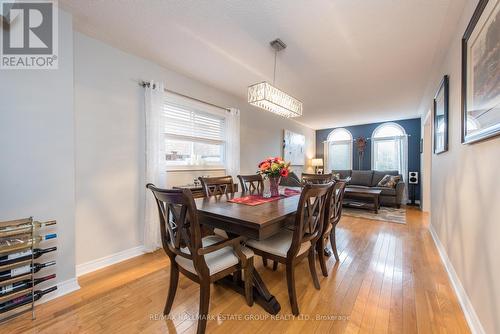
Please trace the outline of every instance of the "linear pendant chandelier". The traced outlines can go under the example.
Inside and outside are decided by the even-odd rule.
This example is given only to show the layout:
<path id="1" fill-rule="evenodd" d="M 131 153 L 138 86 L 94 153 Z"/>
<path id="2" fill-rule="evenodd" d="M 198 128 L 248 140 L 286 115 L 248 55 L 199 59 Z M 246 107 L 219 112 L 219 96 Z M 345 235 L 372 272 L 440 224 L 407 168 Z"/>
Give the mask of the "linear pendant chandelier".
<path id="1" fill-rule="evenodd" d="M 269 43 L 275 50 L 274 74 L 273 79 L 273 85 L 267 82 L 263 82 L 252 85 L 248 87 L 248 103 L 287 118 L 302 116 L 302 102 L 298 100 L 279 89 L 274 86 L 276 74 L 276 57 L 278 52 L 286 48 L 286 44 L 279 39 L 277 39 Z"/>

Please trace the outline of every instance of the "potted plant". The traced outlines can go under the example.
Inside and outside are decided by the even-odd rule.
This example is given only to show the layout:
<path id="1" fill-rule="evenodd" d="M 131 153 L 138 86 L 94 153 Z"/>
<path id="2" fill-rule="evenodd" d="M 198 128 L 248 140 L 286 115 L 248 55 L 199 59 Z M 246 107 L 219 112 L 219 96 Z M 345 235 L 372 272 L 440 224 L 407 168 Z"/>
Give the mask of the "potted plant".
<path id="1" fill-rule="evenodd" d="M 280 157 L 271 157 L 266 159 L 259 163 L 258 167 L 259 169 L 258 173 L 260 173 L 265 180 L 269 180 L 271 197 L 279 196 L 279 186 L 281 177 L 288 177 L 290 170 L 290 163 L 285 161 Z"/>

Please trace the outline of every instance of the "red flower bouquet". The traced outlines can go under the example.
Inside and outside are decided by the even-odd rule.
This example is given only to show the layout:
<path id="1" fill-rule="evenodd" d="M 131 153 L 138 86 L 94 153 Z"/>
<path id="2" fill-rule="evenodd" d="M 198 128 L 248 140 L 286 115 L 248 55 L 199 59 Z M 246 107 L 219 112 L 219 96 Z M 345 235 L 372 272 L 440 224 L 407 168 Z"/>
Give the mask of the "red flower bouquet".
<path id="1" fill-rule="evenodd" d="M 286 163 L 281 157 L 269 157 L 258 164 L 259 171 L 257 172 L 264 176 L 273 177 L 278 177 L 280 176 L 287 177 L 290 170 L 290 162 Z"/>
<path id="2" fill-rule="evenodd" d="M 280 182 L 281 177 L 288 177 L 290 170 L 290 163 L 285 162 L 281 157 L 269 157 L 258 164 L 259 172 L 264 178 L 269 178 L 270 186 L 271 196 L 279 196 L 279 191 L 278 187 Z"/>

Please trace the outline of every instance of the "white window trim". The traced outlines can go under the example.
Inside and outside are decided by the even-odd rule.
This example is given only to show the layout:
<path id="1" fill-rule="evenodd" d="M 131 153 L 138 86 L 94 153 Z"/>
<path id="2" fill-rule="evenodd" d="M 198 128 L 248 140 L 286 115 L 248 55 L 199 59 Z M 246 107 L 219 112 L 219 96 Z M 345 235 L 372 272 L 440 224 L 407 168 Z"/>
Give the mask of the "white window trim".
<path id="1" fill-rule="evenodd" d="M 207 166 L 205 168 L 204 165 L 187 165 L 185 166 L 166 166 L 166 170 L 167 172 L 171 172 L 176 171 L 174 172 L 187 171 L 224 171 L 227 169 L 224 167 L 217 167 L 209 165 L 205 165 Z"/>
<path id="2" fill-rule="evenodd" d="M 226 170 L 227 144 L 226 145 L 227 138 L 224 140 L 218 140 L 206 139 L 200 140 L 194 137 L 163 133 L 164 136 L 174 139 L 190 141 L 195 141 L 204 143 L 221 144 L 223 145 L 223 164 L 214 164 L 192 165 L 187 164 L 179 165 L 168 165 L 165 161 L 165 169 L 167 172 L 172 171 L 193 171 Z M 224 119 L 224 137 L 226 137 L 227 131 L 227 117 L 226 110 L 198 101 L 167 92 L 165 95 L 165 101 L 175 103 L 198 110 L 202 113 L 210 114 Z M 167 152 L 163 152 L 164 155 Z"/>
<path id="3" fill-rule="evenodd" d="M 329 153 L 330 143 L 335 142 L 335 143 L 344 144 L 349 144 L 350 148 L 349 149 L 349 166 L 348 170 L 352 170 L 353 168 L 353 138 L 352 133 L 348 130 L 344 128 L 337 128 L 333 130 L 329 133 L 329 134 L 326 141 L 324 143 L 324 151 L 325 165 L 329 169 L 324 172 L 331 172 L 332 170 L 329 165 Z M 334 133 L 334 132 L 338 131 L 345 131 L 350 135 L 351 139 L 349 140 L 345 140 L 335 141 L 330 139 Z"/>

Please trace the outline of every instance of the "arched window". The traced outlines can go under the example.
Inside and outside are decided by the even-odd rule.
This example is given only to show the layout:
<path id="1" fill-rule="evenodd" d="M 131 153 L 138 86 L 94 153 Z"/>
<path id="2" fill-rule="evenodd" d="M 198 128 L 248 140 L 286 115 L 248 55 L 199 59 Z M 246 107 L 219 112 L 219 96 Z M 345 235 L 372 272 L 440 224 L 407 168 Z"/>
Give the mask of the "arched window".
<path id="1" fill-rule="evenodd" d="M 374 138 L 395 137 L 399 136 L 403 136 L 407 135 L 403 127 L 396 123 L 388 122 L 390 123 L 384 123 L 378 126 L 374 131 L 372 137 Z"/>
<path id="2" fill-rule="evenodd" d="M 408 144 L 406 132 L 399 124 L 390 122 L 382 124 L 375 129 L 372 135 L 372 169 L 380 171 L 392 171 L 397 170 L 402 175 L 404 180 L 406 180 L 408 172 Z"/>
<path id="3" fill-rule="evenodd" d="M 333 130 L 328 136 L 327 140 L 324 144 L 325 150 L 326 172 L 342 170 L 347 170 L 352 169 L 352 161 L 353 143 L 353 139 L 351 133 L 347 130 L 343 128 L 339 128 Z"/>

